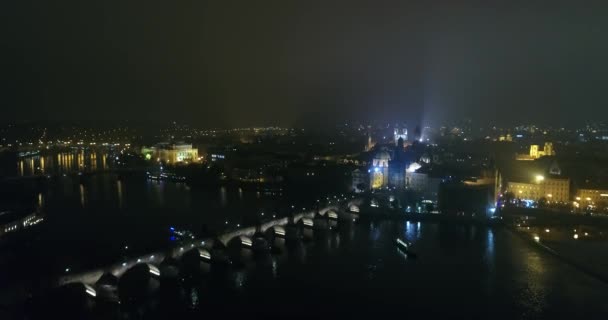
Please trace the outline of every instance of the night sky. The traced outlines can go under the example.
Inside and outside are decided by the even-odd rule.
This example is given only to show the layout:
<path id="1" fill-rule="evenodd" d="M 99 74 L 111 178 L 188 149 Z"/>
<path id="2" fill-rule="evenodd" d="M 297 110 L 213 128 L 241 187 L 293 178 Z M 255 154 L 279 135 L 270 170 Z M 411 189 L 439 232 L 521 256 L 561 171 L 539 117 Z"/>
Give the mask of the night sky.
<path id="1" fill-rule="evenodd" d="M 8 0 L 0 2 L 0 34 L 1 38 L 0 107 L 3 120 L 125 119 L 155 121 L 171 119 L 204 126 L 278 125 L 287 126 L 345 119 L 437 124 L 442 121 L 465 117 L 499 124 L 534 123 L 565 125 L 608 118 L 608 64 L 608 4 L 570 1 L 568 5 L 558 5 L 558 1 L 479 1 L 466 3 L 462 1 L 285 1 L 124 1 L 49 1 Z"/>

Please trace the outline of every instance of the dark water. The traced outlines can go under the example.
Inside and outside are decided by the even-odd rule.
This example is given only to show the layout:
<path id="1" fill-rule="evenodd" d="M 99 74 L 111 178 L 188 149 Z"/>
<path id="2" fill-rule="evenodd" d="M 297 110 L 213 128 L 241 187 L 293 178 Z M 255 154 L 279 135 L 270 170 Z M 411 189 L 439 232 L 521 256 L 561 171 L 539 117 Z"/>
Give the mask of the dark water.
<path id="1" fill-rule="evenodd" d="M 315 232 L 314 239 L 284 248 L 281 254 L 247 258 L 245 266 L 222 272 L 213 270 L 198 281 L 186 281 L 174 289 L 164 289 L 144 305 L 129 309 L 124 305 L 120 312 L 94 311 L 104 318 L 126 317 L 136 319 L 167 318 L 180 316 L 197 318 L 225 316 L 318 318 L 349 316 L 359 318 L 420 315 L 427 317 L 463 318 L 542 319 L 575 317 L 583 313 L 588 318 L 605 319 L 608 311 L 607 285 L 536 249 L 504 229 L 489 229 L 485 227 L 386 220 L 342 226 L 338 232 Z M 197 231 L 203 225 L 219 230 L 228 224 L 235 226 L 261 214 L 278 214 L 291 204 L 285 196 L 266 197 L 261 193 L 234 188 L 221 188 L 210 190 L 192 189 L 183 184 L 153 182 L 138 178 L 131 178 L 120 181 L 110 174 L 94 176 L 84 182 L 67 176 L 56 181 L 40 194 L 39 203 L 46 215 L 43 229 L 31 240 L 3 251 L 2 271 L 2 288 L 13 288 L 11 281 L 29 281 L 30 286 L 47 272 L 58 273 L 68 266 L 71 272 L 119 260 L 125 255 L 153 251 L 170 246 L 168 226 Z M 392 244 L 397 235 L 412 242 L 419 258 L 409 259 Z"/>
<path id="2" fill-rule="evenodd" d="M 191 188 L 183 183 L 150 181 L 142 177 L 129 177 L 119 180 L 115 174 L 99 174 L 81 180 L 73 175 L 50 180 L 48 187 L 41 190 L 35 198 L 45 220 L 41 228 L 24 243 L 19 243 L 20 249 L 16 253 L 21 260 L 33 264 L 45 263 L 47 269 L 56 272 L 69 268 L 72 272 L 119 261 L 125 257 L 168 248 L 175 244 L 170 238 L 169 227 L 192 231 L 196 236 L 221 232 L 227 229 L 253 223 L 259 218 L 270 218 L 274 215 L 285 214 L 292 204 L 278 194 L 266 195 L 262 192 L 234 187 L 219 187 L 211 189 L 201 189 Z M 301 210 L 303 198 L 294 202 Z"/>
<path id="3" fill-rule="evenodd" d="M 339 232 L 318 233 L 313 240 L 287 248 L 280 254 L 249 259 L 245 267 L 222 272 L 213 271 L 204 274 L 201 281 L 186 280 L 179 288 L 164 291 L 161 282 L 161 293 L 144 305 L 128 310 L 126 306 L 121 313 L 128 318 L 161 318 L 176 317 L 191 318 L 216 317 L 325 318 L 365 318 L 418 316 L 469 319 L 481 318 L 516 319 L 564 319 L 582 314 L 591 319 L 603 319 L 608 314 L 607 285 L 587 276 L 555 259 L 532 248 L 528 244 L 504 229 L 490 229 L 483 227 L 389 221 L 377 221 L 342 227 Z M 393 245 L 396 235 L 412 242 L 418 258 L 409 258 Z"/>

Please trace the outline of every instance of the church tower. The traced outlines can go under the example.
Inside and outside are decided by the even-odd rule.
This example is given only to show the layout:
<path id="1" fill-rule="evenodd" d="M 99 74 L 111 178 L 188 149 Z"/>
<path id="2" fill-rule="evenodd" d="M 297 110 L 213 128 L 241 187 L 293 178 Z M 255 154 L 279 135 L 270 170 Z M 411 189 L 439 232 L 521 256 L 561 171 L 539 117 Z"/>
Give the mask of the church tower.
<path id="1" fill-rule="evenodd" d="M 407 129 L 405 128 L 400 128 L 396 127 L 394 130 L 394 138 L 395 146 L 398 146 L 399 140 L 400 139 L 404 140 L 402 141 L 407 141 Z"/>
<path id="2" fill-rule="evenodd" d="M 367 143 L 365 149 L 365 151 L 369 152 L 370 151 L 374 148 L 375 144 L 372 139 L 371 129 L 372 128 L 368 126 L 368 130 L 367 137 L 368 135 Z"/>

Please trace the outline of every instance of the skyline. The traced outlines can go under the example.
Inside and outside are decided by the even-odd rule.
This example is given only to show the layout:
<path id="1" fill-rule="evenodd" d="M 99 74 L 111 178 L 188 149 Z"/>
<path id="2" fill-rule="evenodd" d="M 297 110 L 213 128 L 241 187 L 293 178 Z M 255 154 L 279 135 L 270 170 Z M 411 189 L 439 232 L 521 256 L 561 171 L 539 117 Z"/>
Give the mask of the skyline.
<path id="1" fill-rule="evenodd" d="M 608 25 L 604 18 L 607 9 L 597 6 L 559 6 L 547 4 L 504 4 L 490 6 L 434 3 L 389 5 L 385 3 L 340 5 L 336 2 L 321 5 L 272 2 L 263 7 L 243 2 L 237 5 L 208 3 L 164 5 L 157 1 L 147 2 L 144 11 L 141 6 L 110 1 L 99 4 L 73 2 L 71 6 L 56 6 L 49 3 L 6 3 L 2 11 L 2 53 L 6 71 L 0 79 L 4 119 L 8 121 L 122 120 L 147 121 L 170 119 L 210 127 L 232 127 L 258 125 L 300 126 L 322 124 L 339 119 L 393 122 L 401 118 L 412 124 L 437 125 L 455 118 L 466 118 L 503 125 L 521 123 L 560 124 L 583 124 L 589 120 L 608 117 L 601 76 L 608 71 L 608 45 L 600 37 Z"/>

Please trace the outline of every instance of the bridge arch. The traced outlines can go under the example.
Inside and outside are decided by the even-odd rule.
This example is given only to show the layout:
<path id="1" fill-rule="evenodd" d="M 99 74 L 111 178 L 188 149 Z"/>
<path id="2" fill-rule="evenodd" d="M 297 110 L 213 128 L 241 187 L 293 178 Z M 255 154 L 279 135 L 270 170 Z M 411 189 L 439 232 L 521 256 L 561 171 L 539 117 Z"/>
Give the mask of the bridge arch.
<path id="1" fill-rule="evenodd" d="M 146 298 L 151 295 L 155 294 L 158 290 L 160 285 L 159 279 L 160 275 L 160 270 L 154 265 L 147 263 L 139 263 L 125 271 L 125 273 L 120 277 L 118 286 L 120 299 L 121 301 L 130 302 L 139 301 Z"/>
<path id="2" fill-rule="evenodd" d="M 95 283 L 96 286 L 112 286 L 116 287 L 118 284 L 118 277 L 109 272 L 105 272 Z"/>
<path id="3" fill-rule="evenodd" d="M 190 250 L 183 254 L 181 260 L 181 273 L 186 276 L 195 278 L 199 277 L 202 273 L 206 273 L 210 271 L 211 257 L 210 251 L 204 248 L 198 247 Z"/>

